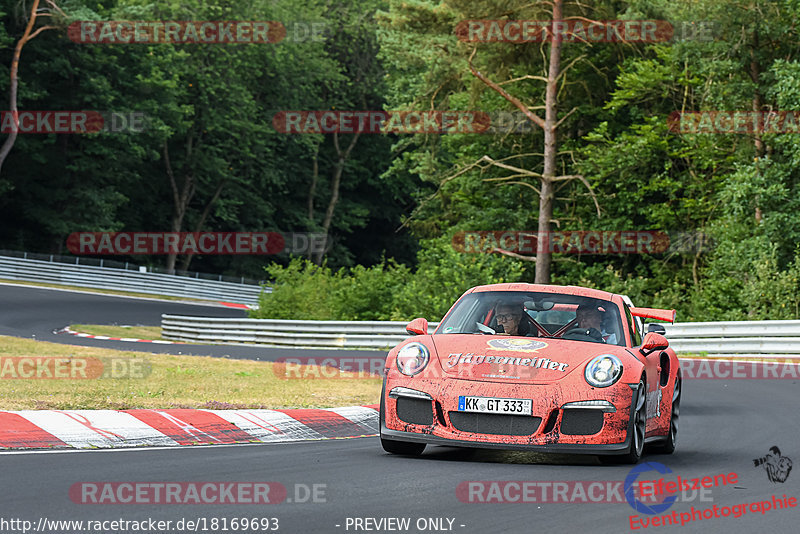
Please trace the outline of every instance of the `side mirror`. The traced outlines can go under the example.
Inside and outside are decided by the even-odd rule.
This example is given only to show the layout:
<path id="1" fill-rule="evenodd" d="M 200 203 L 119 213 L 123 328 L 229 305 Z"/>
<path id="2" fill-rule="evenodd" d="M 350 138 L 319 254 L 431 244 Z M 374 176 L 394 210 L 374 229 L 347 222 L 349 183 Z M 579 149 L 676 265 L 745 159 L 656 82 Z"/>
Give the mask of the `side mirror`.
<path id="1" fill-rule="evenodd" d="M 640 349 L 641 353 L 646 356 L 653 352 L 666 349 L 669 345 L 668 340 L 662 335 L 654 332 L 650 332 L 645 335 L 642 346 Z"/>
<path id="2" fill-rule="evenodd" d="M 658 323 L 649 323 L 646 330 L 648 333 L 653 332 L 658 334 L 662 336 L 666 336 L 666 329 L 662 324 Z"/>
<path id="3" fill-rule="evenodd" d="M 416 318 L 406 325 L 406 330 L 409 335 L 427 335 L 428 331 L 428 321 L 424 318 Z"/>

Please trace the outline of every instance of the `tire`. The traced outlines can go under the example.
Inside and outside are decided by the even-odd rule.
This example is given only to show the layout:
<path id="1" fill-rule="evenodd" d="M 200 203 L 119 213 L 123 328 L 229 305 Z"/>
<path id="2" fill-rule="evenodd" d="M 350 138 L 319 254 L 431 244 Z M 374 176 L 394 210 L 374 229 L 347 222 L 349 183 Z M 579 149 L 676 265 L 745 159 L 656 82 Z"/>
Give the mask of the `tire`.
<path id="1" fill-rule="evenodd" d="M 661 454 L 672 454 L 675 450 L 677 441 L 680 406 L 682 386 L 681 376 L 677 376 L 674 388 L 671 410 L 670 425 L 669 432 L 664 441 L 654 444 L 652 448 L 653 452 Z"/>
<path id="2" fill-rule="evenodd" d="M 641 377 L 636 397 L 632 406 L 635 407 L 632 415 L 633 421 L 632 429 L 633 433 L 629 449 L 626 453 L 619 455 L 609 455 L 597 456 L 602 464 L 637 464 L 642 458 L 644 447 L 644 442 L 646 431 L 646 383 L 644 377 Z"/>
<path id="3" fill-rule="evenodd" d="M 381 444 L 384 451 L 393 454 L 407 456 L 420 456 L 426 447 L 426 443 L 409 442 L 390 440 L 381 438 Z"/>

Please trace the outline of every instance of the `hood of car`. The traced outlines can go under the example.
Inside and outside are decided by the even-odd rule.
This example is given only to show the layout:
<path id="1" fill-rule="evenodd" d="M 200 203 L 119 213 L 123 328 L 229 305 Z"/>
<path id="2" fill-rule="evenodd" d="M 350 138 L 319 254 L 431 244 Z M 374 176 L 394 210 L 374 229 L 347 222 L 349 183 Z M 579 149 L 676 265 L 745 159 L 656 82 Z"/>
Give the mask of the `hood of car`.
<path id="1" fill-rule="evenodd" d="M 507 381 L 533 383 L 548 383 L 560 380 L 572 373 L 583 369 L 583 365 L 594 357 L 603 354 L 614 354 L 620 357 L 629 356 L 623 347 L 598 343 L 550 338 L 518 337 L 468 334 L 443 334 L 431 336 L 435 349 L 435 354 L 446 376 L 463 379 L 487 381 Z"/>

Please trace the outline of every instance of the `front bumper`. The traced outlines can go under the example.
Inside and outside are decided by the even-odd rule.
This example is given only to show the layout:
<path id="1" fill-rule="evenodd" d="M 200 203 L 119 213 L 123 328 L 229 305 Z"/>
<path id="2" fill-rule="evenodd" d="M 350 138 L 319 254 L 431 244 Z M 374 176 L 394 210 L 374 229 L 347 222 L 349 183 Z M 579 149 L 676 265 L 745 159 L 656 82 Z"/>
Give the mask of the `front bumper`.
<path id="1" fill-rule="evenodd" d="M 381 396 L 380 429 L 382 439 L 427 443 L 449 446 L 481 448 L 492 448 L 596 455 L 621 453 L 629 449 L 633 426 L 630 409 L 639 384 L 618 383 L 608 388 L 566 388 L 559 384 L 529 385 L 449 379 L 445 380 L 432 380 L 391 377 L 385 380 Z M 526 416 L 513 416 L 527 425 L 531 431 L 523 433 L 516 431 L 513 436 L 494 429 L 491 433 L 464 430 L 463 422 L 460 430 L 451 418 L 451 411 L 456 413 L 459 395 L 507 398 L 533 398 L 533 412 L 530 417 L 538 420 L 525 421 Z M 562 428 L 567 410 L 576 413 L 568 408 L 562 408 L 565 404 L 584 400 L 607 400 L 613 404 L 615 411 L 603 410 L 600 430 L 590 434 L 565 433 Z M 431 420 L 425 424 L 409 422 L 408 409 L 401 417 L 398 413 L 398 400 L 405 396 L 413 397 L 417 407 L 424 406 L 425 398 L 430 404 Z M 504 416 L 480 416 L 485 421 Z"/>

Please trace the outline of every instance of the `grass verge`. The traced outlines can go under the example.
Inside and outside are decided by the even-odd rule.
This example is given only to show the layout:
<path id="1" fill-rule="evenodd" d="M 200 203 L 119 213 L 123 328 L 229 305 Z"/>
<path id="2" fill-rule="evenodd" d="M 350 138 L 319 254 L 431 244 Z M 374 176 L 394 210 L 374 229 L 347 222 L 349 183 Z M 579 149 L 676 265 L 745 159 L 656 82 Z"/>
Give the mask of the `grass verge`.
<path id="1" fill-rule="evenodd" d="M 112 325 L 89 325 L 77 324 L 69 326 L 72 331 L 94 335 L 125 338 L 131 338 L 151 340 L 164 340 L 161 336 L 161 327 L 155 326 L 134 326 Z"/>
<path id="2" fill-rule="evenodd" d="M 0 336 L 0 410 L 45 409 L 209 408 L 216 409 L 265 408 L 315 408 L 373 404 L 378 402 L 381 385 L 380 377 L 360 377 L 353 373 L 342 373 L 340 379 L 281 379 L 280 365 L 267 362 L 196 356 L 142 353 L 63 345 L 12 337 Z M 47 374 L 57 375 L 57 368 L 78 378 L 46 378 Z M 299 377 L 325 375 L 309 368 L 310 373 L 298 373 Z M 30 374 L 32 370 L 43 378 L 18 378 L 24 374 Z"/>

